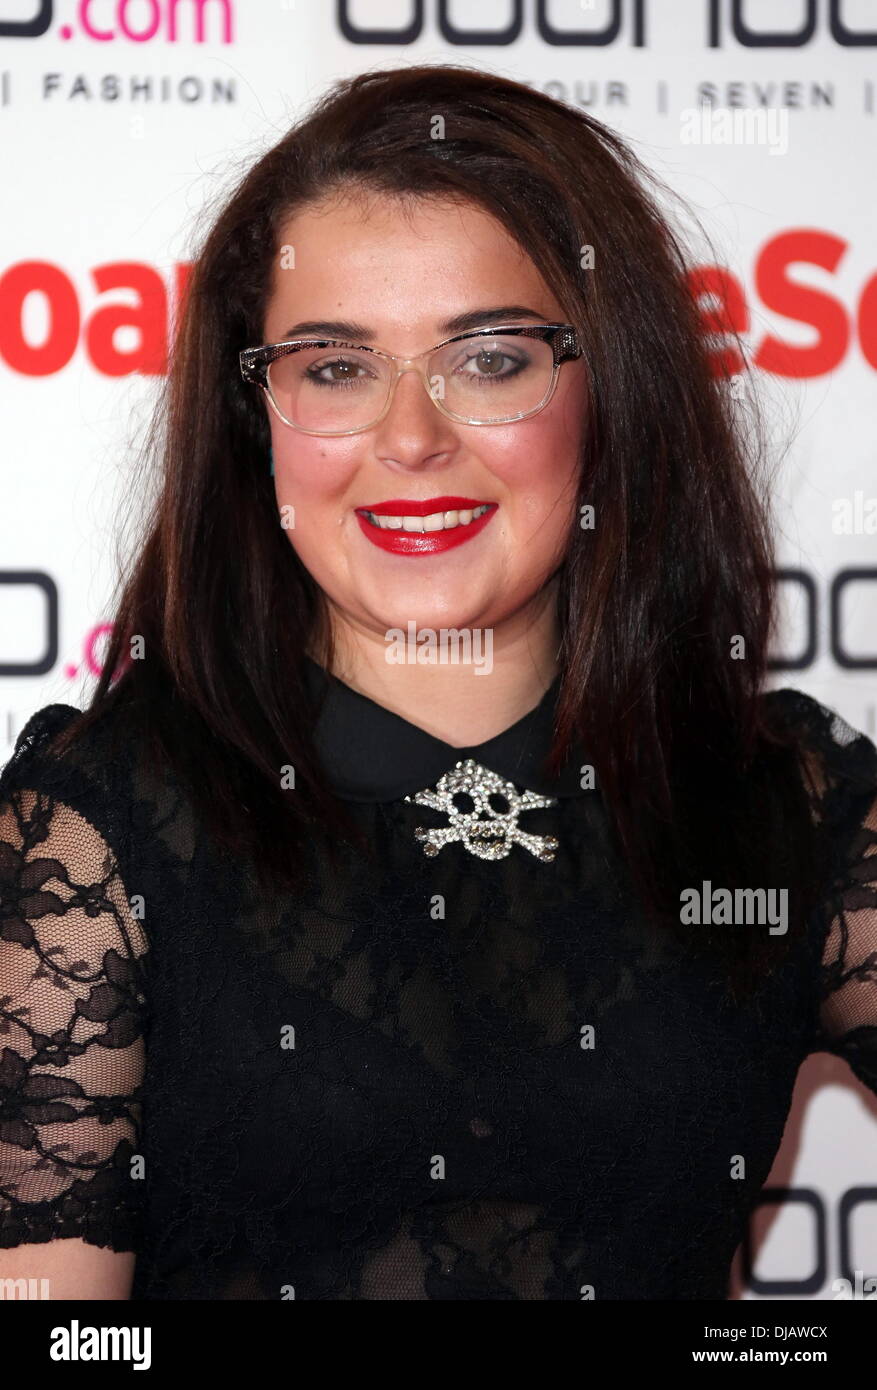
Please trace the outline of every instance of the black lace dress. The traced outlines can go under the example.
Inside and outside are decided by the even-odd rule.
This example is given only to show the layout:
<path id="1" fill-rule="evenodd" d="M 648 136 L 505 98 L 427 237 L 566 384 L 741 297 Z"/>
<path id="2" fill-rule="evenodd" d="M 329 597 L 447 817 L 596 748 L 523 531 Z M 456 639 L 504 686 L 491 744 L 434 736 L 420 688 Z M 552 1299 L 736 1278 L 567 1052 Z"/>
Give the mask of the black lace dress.
<path id="1" fill-rule="evenodd" d="M 821 824 L 833 857 L 823 910 L 747 1003 L 732 1005 L 720 979 L 643 924 L 620 889 L 599 792 L 582 788 L 576 765 L 549 787 L 539 777 L 558 686 L 512 728 L 474 749 L 452 748 L 331 678 L 316 737 L 327 774 L 368 833 L 376 855 L 350 855 L 345 873 L 329 873 L 318 851 L 299 894 L 264 898 L 244 865 L 217 851 L 171 780 L 131 757 L 107 756 L 98 730 L 61 757 L 52 757 L 51 738 L 77 715 L 70 705 L 49 705 L 30 718 L 0 779 L 0 1247 L 77 1236 L 100 1247 L 137 1251 L 134 1299 L 726 1299 L 732 1259 L 779 1146 L 799 1065 L 812 1050 L 835 1051 L 877 1092 L 877 754 L 872 743 L 815 701 L 791 689 L 771 694 L 800 725 L 824 773 Z"/>

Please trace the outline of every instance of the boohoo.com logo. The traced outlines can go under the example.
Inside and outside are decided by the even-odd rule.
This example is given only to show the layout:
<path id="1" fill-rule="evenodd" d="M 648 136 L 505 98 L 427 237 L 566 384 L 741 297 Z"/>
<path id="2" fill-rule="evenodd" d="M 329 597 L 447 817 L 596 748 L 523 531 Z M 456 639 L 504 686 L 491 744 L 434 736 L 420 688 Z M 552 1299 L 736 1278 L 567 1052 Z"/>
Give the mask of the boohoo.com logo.
<path id="1" fill-rule="evenodd" d="M 230 0 L 160 0 L 151 0 L 145 7 L 123 0 L 79 0 L 69 8 L 73 11 L 74 23 L 62 23 L 56 33 L 63 40 L 88 39 L 104 42 L 119 40 L 140 43 L 156 40 L 160 42 L 233 43 L 233 7 Z M 30 16 L 7 18 L 4 11 L 22 9 L 21 5 L 9 0 L 0 0 L 0 38 L 39 38 L 49 33 L 55 17 L 55 0 L 34 0 Z"/>
<path id="2" fill-rule="evenodd" d="M 597 18 L 575 26 L 572 3 L 568 6 L 569 23 L 558 28 L 546 0 L 540 0 L 525 8 L 522 0 L 509 0 L 505 6 L 496 6 L 497 24 L 489 29 L 478 26 L 484 15 L 478 12 L 474 27 L 461 28 L 451 13 L 452 0 L 433 0 L 433 13 L 428 15 L 424 0 L 410 0 L 395 7 L 396 23 L 393 27 L 371 20 L 371 27 L 362 27 L 354 16 L 354 0 L 338 0 L 337 21 L 340 32 L 348 42 L 359 44 L 412 44 L 433 26 L 445 43 L 469 46 L 481 45 L 506 46 L 531 33 L 549 45 L 606 47 L 619 41 L 636 48 L 652 47 L 652 29 L 660 29 L 662 43 L 678 42 L 680 30 L 694 41 L 699 34 L 708 48 L 720 48 L 731 42 L 746 48 L 801 48 L 824 35 L 842 47 L 877 47 L 877 31 L 852 27 L 840 0 L 828 0 L 825 14 L 815 0 L 803 0 L 791 14 L 776 14 L 768 5 L 752 6 L 762 20 L 762 27 L 751 27 L 744 11 L 744 0 L 701 0 L 700 5 L 687 5 L 681 22 L 679 0 L 606 0 L 598 7 L 596 0 L 579 0 L 578 14 L 592 12 Z"/>
<path id="3" fill-rule="evenodd" d="M 77 1319 L 73 1319 L 68 1326 L 56 1326 L 51 1332 L 50 1358 L 55 1361 L 131 1361 L 135 1370 L 149 1369 L 151 1365 L 151 1328 L 105 1327 L 86 1326 L 82 1327 Z"/>

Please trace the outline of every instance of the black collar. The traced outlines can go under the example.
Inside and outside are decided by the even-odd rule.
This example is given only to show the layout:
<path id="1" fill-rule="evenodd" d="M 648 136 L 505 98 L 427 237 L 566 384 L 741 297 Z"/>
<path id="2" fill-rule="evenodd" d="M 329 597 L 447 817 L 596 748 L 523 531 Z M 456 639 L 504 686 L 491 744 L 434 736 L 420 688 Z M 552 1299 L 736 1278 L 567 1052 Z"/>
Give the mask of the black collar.
<path id="1" fill-rule="evenodd" d="M 392 801 L 432 786 L 459 761 L 470 758 L 521 788 L 552 796 L 581 796 L 580 770 L 585 754 L 580 750 L 569 758 L 558 779 L 547 779 L 541 766 L 549 751 L 553 735 L 554 709 L 560 685 L 559 674 L 536 707 L 503 732 L 476 746 L 455 748 L 358 692 L 306 656 L 305 675 L 319 711 L 314 730 L 315 749 L 336 794 L 343 799 L 364 802 Z"/>

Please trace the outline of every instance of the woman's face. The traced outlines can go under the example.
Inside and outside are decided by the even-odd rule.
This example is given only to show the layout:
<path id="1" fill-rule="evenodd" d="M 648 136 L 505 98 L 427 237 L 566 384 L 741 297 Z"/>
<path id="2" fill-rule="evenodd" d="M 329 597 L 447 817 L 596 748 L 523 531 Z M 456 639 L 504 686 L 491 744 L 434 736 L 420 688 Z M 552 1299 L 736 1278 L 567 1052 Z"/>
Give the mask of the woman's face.
<path id="1" fill-rule="evenodd" d="M 328 599 L 333 622 L 383 645 L 389 628 L 491 628 L 498 644 L 504 623 L 544 611 L 571 527 L 585 408 L 585 366 L 580 359 L 562 365 L 554 395 L 542 412 L 516 423 L 482 426 L 455 423 L 436 408 L 415 371 L 400 376 L 389 411 L 377 425 L 357 434 L 334 437 L 310 435 L 285 425 L 268 406 L 278 508 L 294 508 L 287 534 L 299 557 Z M 475 205 L 421 200 L 406 213 L 396 199 L 375 196 L 365 207 L 345 200 L 303 210 L 285 225 L 281 239 L 290 268 L 277 264 L 263 327 L 265 343 L 320 333 L 296 325 L 342 319 L 371 329 L 369 345 L 403 356 L 415 356 L 450 336 L 444 322 L 467 311 L 488 309 L 481 327 L 514 322 L 566 322 L 566 316 L 529 258 L 496 220 Z M 412 502 L 422 514 L 454 509 L 440 504 L 452 497 L 490 505 L 484 520 L 460 543 L 399 554 L 391 548 L 397 531 L 375 531 L 362 512 L 390 503 L 399 514 Z"/>

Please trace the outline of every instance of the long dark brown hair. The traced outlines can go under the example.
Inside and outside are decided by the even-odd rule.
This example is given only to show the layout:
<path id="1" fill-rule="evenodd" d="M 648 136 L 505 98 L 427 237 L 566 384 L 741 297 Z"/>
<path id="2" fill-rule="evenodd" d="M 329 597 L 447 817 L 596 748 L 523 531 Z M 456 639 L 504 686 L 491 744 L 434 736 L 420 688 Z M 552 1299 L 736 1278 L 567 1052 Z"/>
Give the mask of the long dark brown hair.
<path id="1" fill-rule="evenodd" d="M 458 65 L 371 71 L 339 83 L 241 178 L 214 218 L 197 256 L 144 456 L 158 484 L 143 543 L 120 582 L 104 672 L 78 730 L 118 699 L 140 718 L 157 755 L 183 779 L 209 831 L 237 856 L 249 855 L 263 884 L 293 887 L 316 831 L 326 831 L 329 847 L 355 833 L 319 768 L 309 736 L 313 717 L 303 673 L 303 655 L 318 636 L 327 666 L 333 658 L 322 595 L 278 524 L 264 399 L 239 377 L 238 351 L 259 341 L 284 223 L 305 206 L 336 193 L 465 199 L 487 210 L 518 240 L 558 299 L 583 344 L 590 392 L 577 505 L 561 575 L 562 673 L 553 763 L 558 766 L 577 737 L 590 755 L 616 842 L 642 901 L 658 919 L 679 922 L 679 892 L 708 879 L 717 886 L 788 887 L 799 912 L 809 908 L 816 885 L 807 803 L 790 771 L 797 756 L 780 729 L 771 729 L 762 693 L 773 619 L 773 560 L 760 433 L 708 355 L 693 291 L 690 258 L 660 205 L 666 191 L 622 139 L 591 116 L 522 84 Z M 763 970 L 783 943 L 765 932 L 724 927 L 715 943 L 739 965 L 744 957 Z M 582 530 L 577 513 L 583 503 L 595 506 L 595 528 Z M 296 790 L 282 790 L 280 768 L 296 768 Z M 129 661 L 132 639 L 140 637 L 146 658 Z M 594 247 L 594 268 L 583 268 L 583 248 Z M 443 139 L 433 139 L 436 115 L 444 120 Z"/>

